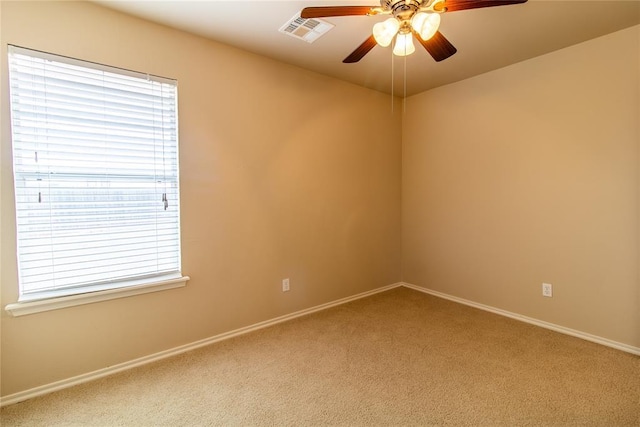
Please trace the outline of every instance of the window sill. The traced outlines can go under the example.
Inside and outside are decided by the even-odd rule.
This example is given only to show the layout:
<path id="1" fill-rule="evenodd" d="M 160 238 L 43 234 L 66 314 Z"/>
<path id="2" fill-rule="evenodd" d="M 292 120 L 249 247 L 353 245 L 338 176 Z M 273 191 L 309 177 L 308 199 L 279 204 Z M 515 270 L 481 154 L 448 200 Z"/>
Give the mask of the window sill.
<path id="1" fill-rule="evenodd" d="M 188 276 L 176 276 L 178 277 L 161 280 L 151 280 L 143 283 L 87 293 L 41 299 L 34 299 L 21 301 L 7 305 L 5 309 L 9 314 L 15 317 L 64 308 L 120 298 L 171 289 L 186 286 L 186 282 L 190 279 Z"/>

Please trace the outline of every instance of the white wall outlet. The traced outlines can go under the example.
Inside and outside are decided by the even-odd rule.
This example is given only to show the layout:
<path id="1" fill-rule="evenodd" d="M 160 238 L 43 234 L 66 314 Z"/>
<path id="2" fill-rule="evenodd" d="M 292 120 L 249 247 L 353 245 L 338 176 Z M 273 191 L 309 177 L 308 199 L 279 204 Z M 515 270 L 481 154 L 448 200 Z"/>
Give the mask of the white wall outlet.
<path id="1" fill-rule="evenodd" d="M 547 283 L 543 283 L 542 286 L 542 295 L 546 297 L 552 297 L 552 284 Z"/>
<path id="2" fill-rule="evenodd" d="M 282 291 L 285 292 L 289 291 L 290 289 L 290 282 L 289 278 L 286 278 L 282 280 Z"/>

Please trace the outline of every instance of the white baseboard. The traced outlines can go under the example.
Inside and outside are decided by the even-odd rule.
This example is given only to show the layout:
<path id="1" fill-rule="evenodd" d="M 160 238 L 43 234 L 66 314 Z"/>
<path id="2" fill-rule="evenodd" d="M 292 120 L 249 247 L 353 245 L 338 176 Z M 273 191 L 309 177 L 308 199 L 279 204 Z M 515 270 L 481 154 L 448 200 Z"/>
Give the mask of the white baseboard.
<path id="1" fill-rule="evenodd" d="M 640 348 L 629 345 L 550 323 L 457 297 L 403 282 L 400 282 L 306 309 L 224 333 L 188 344 L 87 373 L 13 394 L 0 398 L 0 406 L 5 406 L 108 376 L 123 371 L 203 347 L 221 341 L 271 326 L 326 309 L 402 286 L 421 292 L 483 310 L 583 339 L 640 356 Z"/>
<path id="2" fill-rule="evenodd" d="M 540 320 L 486 305 L 425 288 L 407 283 L 402 282 L 401 285 L 408 288 L 469 306 L 517 320 L 544 328 L 589 341 L 626 352 L 636 355 L 640 355 L 640 348 L 583 332 Z"/>
<path id="3" fill-rule="evenodd" d="M 404 285 L 401 283 L 393 284 L 327 303 L 278 317 L 191 343 L 132 360 L 108 367 L 23 391 L 9 395 L 0 398 L 0 407 L 10 405 L 36 397 L 108 376 L 123 371 L 193 350 L 224 340 L 248 333 L 284 322 L 313 313 L 389 290 Z"/>

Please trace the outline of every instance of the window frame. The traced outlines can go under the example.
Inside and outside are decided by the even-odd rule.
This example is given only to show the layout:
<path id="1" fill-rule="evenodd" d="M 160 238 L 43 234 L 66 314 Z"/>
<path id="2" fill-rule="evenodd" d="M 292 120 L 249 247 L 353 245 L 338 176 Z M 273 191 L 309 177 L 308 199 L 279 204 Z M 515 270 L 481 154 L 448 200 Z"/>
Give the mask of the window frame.
<path id="1" fill-rule="evenodd" d="M 23 292 L 22 282 L 18 281 L 18 291 L 19 297 L 16 303 L 8 304 L 5 308 L 7 312 L 14 316 L 18 316 L 73 306 L 186 286 L 189 277 L 182 275 L 180 216 L 179 183 L 178 104 L 177 81 L 124 69 L 20 47 L 13 45 L 8 45 L 9 65 L 11 56 L 14 52 L 27 55 L 33 54 L 33 57 L 82 67 L 86 69 L 103 71 L 129 77 L 142 78 L 162 82 L 172 82 L 175 88 L 175 129 L 175 158 L 175 186 L 177 210 L 174 217 L 177 222 L 177 271 L 153 273 L 137 277 L 133 277 L 123 280 L 111 281 L 112 279 L 86 283 L 78 286 L 68 286 L 57 289 L 51 289 Z M 16 261 L 21 256 L 18 247 L 19 232 L 17 192 L 16 188 L 18 175 L 16 174 L 14 151 L 12 148 L 13 187 L 16 200 L 14 206 L 14 213 L 16 237 Z M 13 101 L 10 97 L 11 131 L 11 142 L 14 146 Z M 17 263 L 18 275 L 20 277 L 20 267 Z M 156 239 L 155 248 L 160 247 Z M 8 77 L 11 83 L 11 72 Z"/>

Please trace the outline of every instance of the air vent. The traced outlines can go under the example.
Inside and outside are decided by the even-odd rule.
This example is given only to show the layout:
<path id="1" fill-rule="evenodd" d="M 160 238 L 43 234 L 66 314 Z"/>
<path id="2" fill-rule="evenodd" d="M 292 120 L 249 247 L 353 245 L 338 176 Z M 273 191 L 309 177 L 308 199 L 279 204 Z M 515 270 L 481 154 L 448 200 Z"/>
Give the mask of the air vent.
<path id="1" fill-rule="evenodd" d="M 309 43 L 313 42 L 334 27 L 334 25 L 326 21 L 317 18 L 309 19 L 301 18 L 299 14 L 297 14 L 279 29 L 280 32 L 305 41 Z"/>

